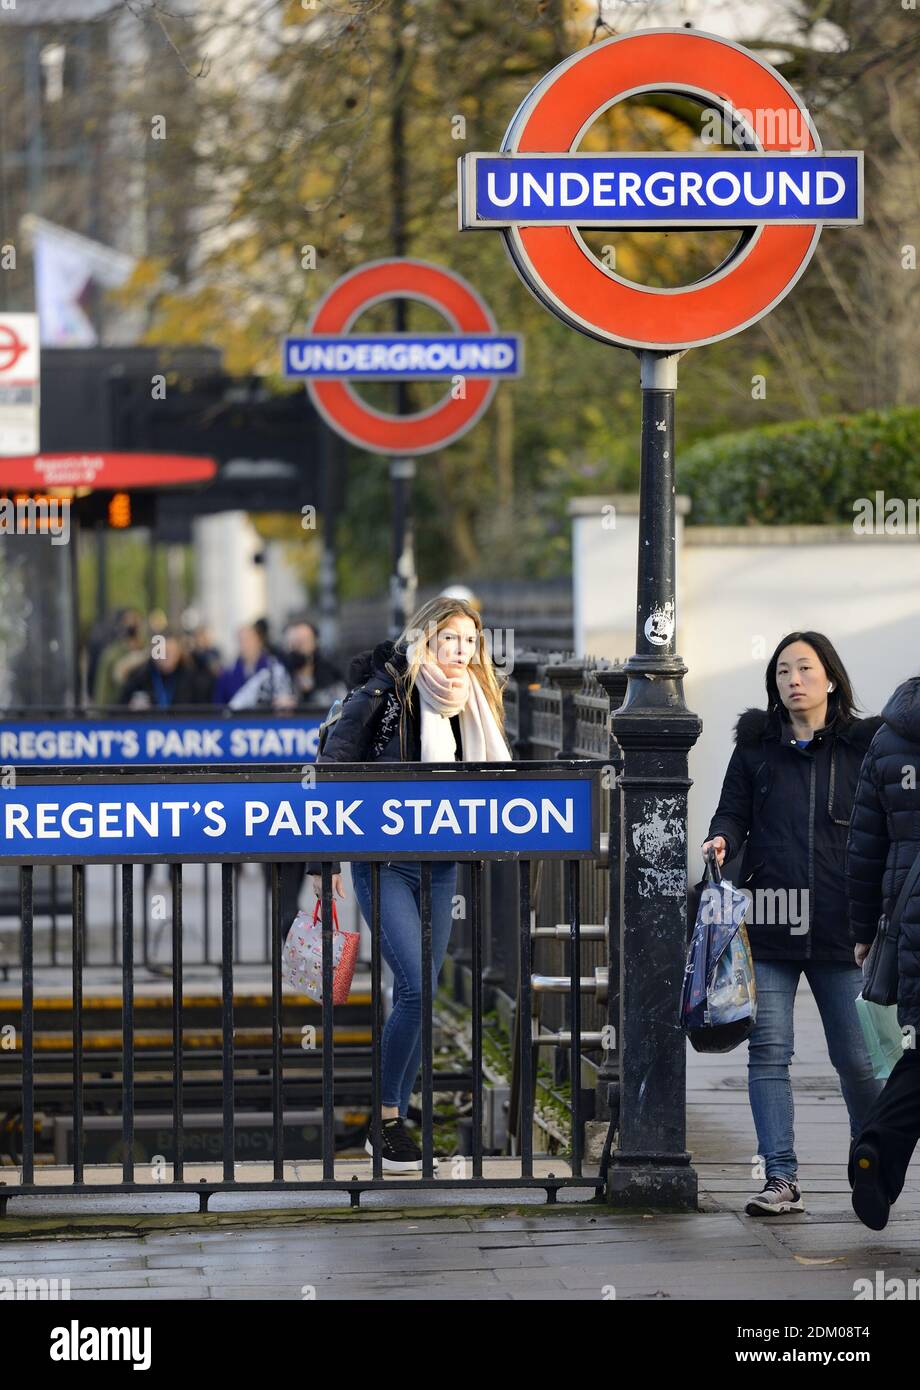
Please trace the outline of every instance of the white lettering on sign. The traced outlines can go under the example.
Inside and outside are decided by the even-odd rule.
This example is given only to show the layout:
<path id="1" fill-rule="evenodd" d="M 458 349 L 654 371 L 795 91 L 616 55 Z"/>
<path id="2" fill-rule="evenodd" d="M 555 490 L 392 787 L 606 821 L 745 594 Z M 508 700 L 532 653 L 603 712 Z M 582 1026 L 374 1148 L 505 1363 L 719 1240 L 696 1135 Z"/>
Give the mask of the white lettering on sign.
<path id="1" fill-rule="evenodd" d="M 292 371 L 322 373 L 419 371 L 445 374 L 502 371 L 514 363 L 514 347 L 506 342 L 467 342 L 460 339 L 445 339 L 424 343 L 399 342 L 370 344 L 361 343 L 291 342 L 288 346 L 288 366 Z"/>
<path id="2" fill-rule="evenodd" d="M 169 728 L 0 728 L 0 763 L 41 762 L 56 763 L 149 761 L 153 762 L 214 761 L 251 759 L 301 761 L 316 754 L 318 727 L 268 727 L 193 728 L 180 726 Z"/>
<path id="3" fill-rule="evenodd" d="M 319 731 L 300 728 L 267 728 L 234 727 L 230 732 L 230 757 L 236 759 L 248 757 L 268 759 L 281 757 L 299 760 L 316 751 L 316 739 Z"/>
<path id="4" fill-rule="evenodd" d="M 300 839 L 365 837 L 369 829 L 358 821 L 364 798 L 322 800 L 314 797 L 301 800 L 282 799 L 272 803 L 256 798 L 245 799 L 228 817 L 226 804 L 219 800 L 155 800 L 139 803 L 131 800 L 75 801 L 43 800 L 30 805 L 14 801 L 3 801 L 0 816 L 3 841 L 15 848 L 16 843 L 91 839 L 141 841 L 165 837 L 181 844 L 183 836 L 198 828 L 213 841 L 226 833 L 230 822 L 242 823 L 244 839 Z M 389 798 L 382 803 L 378 828 L 387 837 L 406 834 L 443 840 L 504 832 L 517 837 L 537 831 L 544 836 L 558 830 L 571 835 L 575 830 L 575 802 L 573 796 L 537 797 L 430 798 L 426 797 Z"/>
<path id="5" fill-rule="evenodd" d="M 435 803 L 428 799 L 406 799 L 390 798 L 383 803 L 383 833 L 394 837 L 408 831 L 416 835 L 436 834 L 446 829 L 456 835 L 497 834 L 500 828 L 514 834 L 525 834 L 534 829 L 539 820 L 541 834 L 549 833 L 554 823 L 568 834 L 574 830 L 574 801 L 566 796 L 561 806 L 549 798 L 528 799 L 518 796 L 501 805 L 493 798 L 461 798 L 454 801 L 443 799 Z M 480 818 L 480 808 L 485 808 L 485 813 Z"/>
<path id="6" fill-rule="evenodd" d="M 139 752 L 138 734 L 135 730 L 26 729 L 0 731 L 0 762 L 14 764 L 22 760 L 44 760 L 50 762 L 108 759 L 125 760 L 136 758 Z"/>
<path id="7" fill-rule="evenodd" d="M 222 752 L 221 741 L 221 731 L 217 729 L 204 730 L 188 729 L 154 729 L 146 731 L 146 755 L 154 759 L 163 758 L 201 758 L 220 757 Z"/>
<path id="8" fill-rule="evenodd" d="M 704 179 L 698 172 L 657 170 L 645 175 L 634 170 L 594 171 L 590 176 L 577 172 L 548 170 L 541 174 L 510 168 L 486 172 L 487 201 L 497 209 L 517 204 L 526 209 L 544 207 L 575 208 L 590 202 L 593 206 L 624 207 L 708 205 L 727 207 L 742 201 L 761 207 L 775 200 L 781 208 L 808 207 L 812 202 L 828 208 L 844 198 L 846 182 L 836 171 L 804 169 L 796 178 L 788 170 L 745 170 L 739 175 L 726 170 L 717 170 Z"/>

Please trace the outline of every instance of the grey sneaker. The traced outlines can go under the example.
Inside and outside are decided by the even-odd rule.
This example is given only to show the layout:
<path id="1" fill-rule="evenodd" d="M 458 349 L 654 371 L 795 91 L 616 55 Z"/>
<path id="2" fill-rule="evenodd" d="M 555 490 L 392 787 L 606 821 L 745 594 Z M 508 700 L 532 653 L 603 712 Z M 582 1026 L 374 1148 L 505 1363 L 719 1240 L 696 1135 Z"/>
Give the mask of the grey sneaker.
<path id="1" fill-rule="evenodd" d="M 775 1176 L 767 1180 L 762 1191 L 747 1202 L 745 1209 L 746 1214 L 754 1216 L 781 1214 L 789 1212 L 805 1212 L 804 1202 L 797 1184 L 783 1177 Z"/>

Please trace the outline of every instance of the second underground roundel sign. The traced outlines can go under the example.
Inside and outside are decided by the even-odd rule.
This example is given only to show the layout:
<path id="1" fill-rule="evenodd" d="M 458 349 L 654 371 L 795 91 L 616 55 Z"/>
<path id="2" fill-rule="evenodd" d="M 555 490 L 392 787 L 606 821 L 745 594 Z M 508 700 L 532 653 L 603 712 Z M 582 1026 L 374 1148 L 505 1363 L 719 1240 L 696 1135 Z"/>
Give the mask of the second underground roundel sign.
<path id="1" fill-rule="evenodd" d="M 599 340 L 625 347 L 671 352 L 710 343 L 739 332 L 770 311 L 791 290 L 812 257 L 823 225 L 855 225 L 862 222 L 862 154 L 854 151 L 826 153 L 804 104 L 777 70 L 746 49 L 720 37 L 681 29 L 646 31 L 604 41 L 565 59 L 535 86 L 514 117 L 498 154 L 467 154 L 459 162 L 460 229 L 500 227 L 515 268 L 538 299 L 572 327 Z M 722 114 L 738 132 L 744 148 L 717 152 L 581 154 L 577 147 L 596 118 L 617 102 L 640 93 L 679 92 Z M 594 257 L 577 231 L 579 225 L 632 230 L 646 228 L 737 227 L 743 235 L 722 265 L 693 284 L 674 289 L 651 288 L 628 281 Z"/>
<path id="2" fill-rule="evenodd" d="M 316 308 L 305 336 L 284 341 L 284 368 L 286 376 L 304 379 L 315 406 L 328 425 L 355 445 L 378 454 L 409 456 L 427 453 L 453 442 L 475 424 L 489 405 L 500 377 L 518 375 L 521 352 L 517 334 L 500 335 L 487 304 L 461 276 L 440 266 L 407 258 L 395 258 L 366 264 L 338 279 Z M 378 411 L 361 399 L 349 383 L 354 380 L 406 380 L 463 378 L 463 392 L 450 391 L 433 408 L 411 414 L 401 415 Z M 350 330 L 360 315 L 373 305 L 391 299 L 414 299 L 428 304 L 444 316 L 451 328 L 445 334 L 353 334 Z"/>

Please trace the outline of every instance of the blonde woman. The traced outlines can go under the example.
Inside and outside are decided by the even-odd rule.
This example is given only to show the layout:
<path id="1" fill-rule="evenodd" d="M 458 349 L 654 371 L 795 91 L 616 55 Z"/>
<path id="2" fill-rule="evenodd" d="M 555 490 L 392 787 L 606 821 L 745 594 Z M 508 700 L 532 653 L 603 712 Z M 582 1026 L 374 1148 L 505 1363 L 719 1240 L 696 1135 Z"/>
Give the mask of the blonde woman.
<path id="1" fill-rule="evenodd" d="M 317 761 L 471 762 L 508 761 L 512 756 L 504 736 L 501 687 L 484 640 L 481 620 L 474 606 L 461 598 L 442 596 L 422 605 L 395 643 L 387 640 L 354 660 L 349 676 L 350 693 Z M 420 863 L 395 861 L 380 866 L 380 930 L 382 954 L 394 975 L 393 1008 L 381 1038 L 382 1168 L 393 1173 L 421 1170 L 421 1150 L 404 1122 L 421 1059 L 421 974 Z M 436 985 L 450 936 L 452 900 L 456 889 L 456 862 L 433 862 L 431 882 L 432 942 L 432 988 Z M 357 861 L 351 868 L 358 904 L 368 924 L 371 917 L 371 864 Z M 345 897 L 341 874 L 334 873 L 333 892 Z M 322 879 L 313 873 L 313 887 L 319 895 Z M 369 1132 L 365 1151 L 374 1156 Z"/>

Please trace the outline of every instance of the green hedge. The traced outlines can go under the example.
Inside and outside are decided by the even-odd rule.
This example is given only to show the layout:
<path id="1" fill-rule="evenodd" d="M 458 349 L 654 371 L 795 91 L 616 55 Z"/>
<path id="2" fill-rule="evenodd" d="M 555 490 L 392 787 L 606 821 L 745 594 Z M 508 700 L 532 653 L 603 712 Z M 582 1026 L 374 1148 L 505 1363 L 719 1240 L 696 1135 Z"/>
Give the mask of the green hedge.
<path id="1" fill-rule="evenodd" d="M 677 490 L 693 498 L 688 523 L 730 525 L 853 522 L 855 499 L 874 496 L 877 489 L 894 498 L 920 497 L 920 407 L 903 407 L 768 426 L 748 431 L 722 435 L 698 442 L 678 457 Z"/>

